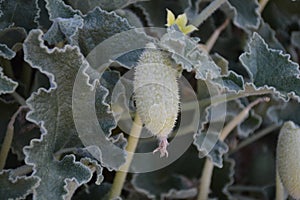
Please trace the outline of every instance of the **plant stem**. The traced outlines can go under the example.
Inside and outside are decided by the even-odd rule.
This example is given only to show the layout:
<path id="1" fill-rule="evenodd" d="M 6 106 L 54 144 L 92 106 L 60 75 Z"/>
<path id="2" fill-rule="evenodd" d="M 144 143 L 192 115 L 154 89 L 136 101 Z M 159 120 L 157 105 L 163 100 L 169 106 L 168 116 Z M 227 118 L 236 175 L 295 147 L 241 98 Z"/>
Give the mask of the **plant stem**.
<path id="1" fill-rule="evenodd" d="M 267 97 L 264 98 L 259 98 L 254 101 L 251 103 L 244 109 L 235 117 L 225 126 L 220 136 L 220 140 L 223 141 L 236 126 L 240 123 L 248 116 L 250 109 L 261 102 L 267 101 L 271 100 Z"/>
<path id="2" fill-rule="evenodd" d="M 228 17 L 223 23 L 222 25 L 217 28 L 207 41 L 205 45 L 205 48 L 207 52 L 210 52 L 212 48 L 217 40 L 222 31 L 226 28 L 230 21 L 230 20 Z"/>
<path id="3" fill-rule="evenodd" d="M 247 117 L 251 108 L 261 102 L 265 101 L 269 101 L 269 100 L 268 96 L 264 98 L 259 98 L 252 102 L 227 124 L 222 131 L 219 138 L 221 142 L 225 140 L 225 139 L 233 129 Z M 201 178 L 201 182 L 199 188 L 199 192 L 197 200 L 204 200 L 208 199 L 209 190 L 210 186 L 211 178 L 213 170 L 213 163 L 207 157 L 206 159 L 205 165 L 204 167 Z"/>
<path id="4" fill-rule="evenodd" d="M 33 70 L 29 64 L 25 63 L 23 63 L 22 68 L 22 76 L 21 76 L 25 91 L 24 94 L 27 95 L 29 94 L 32 80 L 32 76 Z"/>
<path id="5" fill-rule="evenodd" d="M 212 1 L 203 11 L 202 10 L 200 14 L 193 19 L 191 20 L 191 24 L 192 24 L 197 27 L 199 26 L 210 16 L 224 3 L 227 1 L 225 0 L 216 0 Z"/>
<path id="6" fill-rule="evenodd" d="M 277 168 L 276 166 L 276 200 L 281 200 L 285 199 L 284 197 L 285 195 L 284 188 L 280 179 Z"/>
<path id="7" fill-rule="evenodd" d="M 265 7 L 269 1 L 270 0 L 260 0 L 259 4 L 260 4 L 259 8 L 259 12 L 262 13 Z"/>
<path id="8" fill-rule="evenodd" d="M 226 102 L 240 98 L 245 97 L 259 95 L 261 95 L 273 93 L 272 91 L 243 91 L 245 92 L 237 93 L 229 93 L 224 96 L 225 95 L 216 96 L 209 98 L 204 99 L 200 101 L 199 100 L 199 105 L 202 106 L 207 106 L 211 104 L 212 105 L 221 103 Z"/>
<path id="9" fill-rule="evenodd" d="M 128 153 L 125 163 L 121 166 L 119 171 L 117 171 L 114 179 L 112 187 L 110 193 L 110 198 L 108 199 L 113 199 L 119 197 L 121 193 L 123 186 L 124 185 L 128 170 L 132 161 L 134 153 L 138 143 L 142 128 L 142 123 L 140 118 L 137 113 L 128 139 L 128 143 L 126 149 Z"/>
<path id="10" fill-rule="evenodd" d="M 269 126 L 262 130 L 257 133 L 249 138 L 243 141 L 234 149 L 230 152 L 229 151 L 229 155 L 234 153 L 238 151 L 248 145 L 263 137 L 268 134 L 279 128 L 282 125 L 274 124 L 270 126 Z"/>
<path id="11" fill-rule="evenodd" d="M 11 119 L 8 124 L 6 134 L 1 148 L 0 155 L 0 171 L 4 168 L 6 161 L 8 153 L 10 149 L 13 138 L 14 130 L 14 123 L 16 119 L 16 118 L 21 111 L 25 108 L 28 108 L 25 106 L 20 106 L 16 112 L 15 112 L 11 118 Z"/>
<path id="12" fill-rule="evenodd" d="M 199 194 L 197 200 L 207 200 L 209 192 L 210 185 L 211 183 L 211 178 L 213 171 L 214 166 L 212 161 L 206 158 L 204 166 L 202 173 L 201 181 L 199 189 Z"/>
<path id="13" fill-rule="evenodd" d="M 13 98 L 14 96 L 14 98 L 20 105 L 24 106 L 28 105 L 26 103 L 26 101 L 21 95 L 16 92 L 14 92 L 10 94 Z"/>

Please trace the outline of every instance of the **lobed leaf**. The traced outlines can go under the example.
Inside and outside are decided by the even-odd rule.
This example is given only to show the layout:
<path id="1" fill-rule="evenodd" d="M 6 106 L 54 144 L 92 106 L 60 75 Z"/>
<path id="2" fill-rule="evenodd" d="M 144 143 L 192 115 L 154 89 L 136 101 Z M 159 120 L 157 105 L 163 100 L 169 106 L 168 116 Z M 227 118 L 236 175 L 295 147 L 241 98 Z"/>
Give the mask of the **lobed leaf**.
<path id="1" fill-rule="evenodd" d="M 27 35 L 26 30 L 24 28 L 18 27 L 10 27 L 12 28 L 7 28 L 1 31 L 0 34 L 0 43 L 5 44 L 10 48 L 14 48 L 12 47 L 17 43 L 22 43 L 26 37 Z"/>
<path id="2" fill-rule="evenodd" d="M 4 58 L 9 60 L 15 57 L 16 53 L 14 51 L 7 47 L 8 46 L 4 44 L 0 44 L 0 56 Z"/>
<path id="3" fill-rule="evenodd" d="M 120 136 L 114 141 L 110 141 L 107 137 L 111 136 L 111 130 L 116 127 L 116 122 L 112 113 L 109 108 L 109 105 L 106 98 L 109 93 L 108 89 L 103 86 L 104 85 L 109 86 L 108 88 L 112 87 L 110 82 L 105 82 L 105 77 L 100 86 L 98 79 L 90 78 L 96 75 L 96 76 L 101 77 L 92 68 L 85 68 L 77 74 L 77 81 L 76 87 L 73 88 L 73 117 L 76 122 L 76 126 L 80 139 L 92 155 L 95 158 L 100 161 L 102 166 L 106 167 L 110 170 L 117 170 L 125 161 L 126 153 L 124 150 L 124 138 Z M 114 142 L 119 143 L 119 142 L 123 145 L 115 145 Z M 93 84 L 88 84 L 91 80 Z M 110 152 L 109 154 L 101 152 Z M 109 80 L 113 82 L 115 80 Z M 92 72 L 94 72 L 92 76 Z"/>
<path id="4" fill-rule="evenodd" d="M 68 46 L 62 50 L 55 49 L 51 51 L 44 45 L 41 36 L 42 32 L 39 30 L 32 30 L 24 43 L 24 59 L 34 68 L 38 69 L 49 77 L 51 88 L 48 90 L 41 88 L 26 101 L 31 109 L 26 118 L 36 124 L 41 125 L 41 131 L 43 134 L 41 139 L 33 139 L 28 147 L 24 149 L 26 163 L 34 166 L 34 175 L 39 177 L 41 180 L 39 187 L 35 189 L 34 197 L 37 199 L 61 199 L 69 192 L 65 190 L 66 180 L 73 180 L 77 182 L 78 186 L 90 180 L 91 176 L 91 171 L 81 163 L 75 161 L 75 157 L 72 155 L 64 157 L 61 161 L 56 160 L 53 154 L 63 148 L 73 147 L 81 144 L 74 125 L 72 114 L 72 89 L 74 80 L 79 69 L 84 63 L 83 58 L 80 54 L 77 48 Z M 51 193 L 47 192 L 51 188 Z"/>
<path id="5" fill-rule="evenodd" d="M 37 0 L 37 3 L 39 11 L 37 16 L 35 17 L 35 21 L 38 25 L 38 28 L 48 30 L 51 25 L 51 23 L 48 11 L 46 7 L 46 1 L 44 0 Z"/>
<path id="6" fill-rule="evenodd" d="M 293 62 L 289 59 L 289 55 L 284 55 L 281 51 L 270 49 L 261 37 L 256 33 L 254 33 L 252 38 L 249 43 L 249 52 L 245 52 L 240 56 L 240 60 L 243 65 L 246 69 L 249 74 L 251 82 L 258 88 L 265 87 L 276 90 L 280 97 L 287 99 L 291 96 L 295 96 L 299 99 L 300 91 L 300 81 L 299 77 L 300 73 L 299 66 L 298 64 Z"/>
<path id="7" fill-rule="evenodd" d="M 128 23 L 132 26 L 137 28 L 141 28 L 144 27 L 142 20 L 138 17 L 135 13 L 128 9 L 121 9 L 114 11 L 120 16 L 127 19 Z"/>
<path id="8" fill-rule="evenodd" d="M 0 30 L 13 26 L 15 26 L 24 27 L 27 31 L 31 29 L 36 27 L 35 18 L 38 12 L 38 9 L 36 0 L 22 1 L 24 0 L 1 0 L 0 3 L 0 13 L 3 15 L 0 15 Z"/>
<path id="9" fill-rule="evenodd" d="M 111 11 L 123 8 L 131 4 L 141 1 L 146 1 L 144 0 L 100 0 L 102 1 L 96 0 L 88 0 L 84 1 L 78 0 L 67 0 L 67 3 L 71 5 L 73 8 L 78 9 L 83 13 L 86 13 L 92 10 L 96 7 L 100 7 L 102 9 L 109 11 Z"/>
<path id="10" fill-rule="evenodd" d="M 0 189 L 0 193 L 1 199 L 25 199 L 25 197 L 32 193 L 35 188 L 39 185 L 39 178 L 35 176 L 25 177 L 27 176 L 20 176 L 16 178 L 13 178 L 10 174 L 11 170 L 4 170 L 0 172 L 0 185 L 1 185 Z"/>
<path id="11" fill-rule="evenodd" d="M 286 121 L 292 121 L 297 124 L 300 124 L 300 107 L 299 102 L 295 99 L 291 99 L 290 101 L 286 102 L 280 99 L 275 99 L 276 103 L 268 108 L 267 113 L 266 111 L 267 116 L 271 121 L 272 122 L 276 122 L 274 123 L 280 124 Z"/>
<path id="12" fill-rule="evenodd" d="M 194 144 L 199 152 L 199 158 L 207 157 L 212 161 L 214 165 L 220 168 L 224 167 L 223 166 L 223 155 L 228 152 L 228 145 L 222 141 L 219 140 L 219 132 L 208 131 L 204 131 L 200 130 L 194 135 Z"/>
<path id="13" fill-rule="evenodd" d="M 233 71 L 226 72 L 228 73 L 217 78 L 212 79 L 213 82 L 218 85 L 222 88 L 226 88 L 228 92 L 238 92 L 244 90 L 244 81 L 243 77 L 239 75 Z"/>
<path id="14" fill-rule="evenodd" d="M 242 1 L 238 0 L 228 0 L 229 4 L 234 11 L 235 15 L 234 20 L 234 24 L 239 27 L 246 30 L 249 29 L 254 29 L 258 28 L 260 22 L 259 5 L 257 1 L 258 0 L 246 0 Z"/>
<path id="15" fill-rule="evenodd" d="M 220 74 L 220 69 L 207 54 L 199 49 L 198 46 L 199 38 L 189 38 L 175 28 L 171 27 L 172 28 L 168 28 L 168 32 L 162 37 L 159 44 L 164 49 L 172 53 L 172 57 L 174 61 L 184 69 L 190 72 L 193 70 L 196 72 L 195 78 L 204 80 L 208 78 L 209 75 L 212 78 L 218 77 Z"/>
<path id="16" fill-rule="evenodd" d="M 261 19 L 260 25 L 258 29 L 257 28 L 257 33 L 263 38 L 270 48 L 276 49 L 280 50 L 285 51 L 283 46 L 282 45 L 278 40 L 276 37 L 275 32 L 270 26 L 269 24 L 265 22 Z"/>
<path id="17" fill-rule="evenodd" d="M 92 11 L 83 16 L 83 26 L 79 29 L 76 42 L 80 48 L 82 53 L 86 56 L 92 50 L 99 44 L 106 39 L 116 34 L 121 32 L 126 31 L 132 28 L 125 19 L 120 17 L 114 12 L 108 12 L 97 7 Z"/>
<path id="18" fill-rule="evenodd" d="M 63 0 L 45 0 L 46 4 L 46 9 L 48 10 L 49 18 L 52 22 L 54 20 L 57 18 L 72 18 L 75 14 L 80 15 L 81 15 L 81 12 L 77 10 L 75 10 L 70 6 L 65 4 Z"/>
<path id="19" fill-rule="evenodd" d="M 80 16 L 76 15 L 73 16 L 75 17 L 69 18 L 55 18 L 52 25 L 48 31 L 45 34 L 43 38 L 51 45 L 58 44 L 56 43 L 62 42 L 66 39 L 67 40 L 69 44 L 73 43 L 73 38 L 77 32 L 79 28 L 83 26 L 83 20 Z"/>
<path id="20" fill-rule="evenodd" d="M 4 74 L 2 71 L 3 70 L 0 66 L 0 95 L 3 94 L 10 93 L 14 92 L 18 85 L 18 83 L 12 80 L 6 76 Z"/>

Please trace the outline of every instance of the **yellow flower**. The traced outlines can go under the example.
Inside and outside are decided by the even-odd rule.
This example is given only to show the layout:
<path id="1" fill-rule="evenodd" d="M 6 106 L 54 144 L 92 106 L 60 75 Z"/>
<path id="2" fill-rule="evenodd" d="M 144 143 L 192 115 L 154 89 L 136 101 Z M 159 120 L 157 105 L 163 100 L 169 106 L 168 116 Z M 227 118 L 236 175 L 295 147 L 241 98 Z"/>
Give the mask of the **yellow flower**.
<path id="1" fill-rule="evenodd" d="M 198 30 L 195 26 L 191 25 L 187 25 L 187 17 L 185 13 L 178 16 L 177 16 L 176 20 L 174 14 L 168 8 L 167 10 L 167 22 L 166 26 L 170 27 L 171 26 L 175 24 L 177 25 L 181 32 L 184 32 L 182 33 L 186 34 L 190 33 L 196 30 Z"/>

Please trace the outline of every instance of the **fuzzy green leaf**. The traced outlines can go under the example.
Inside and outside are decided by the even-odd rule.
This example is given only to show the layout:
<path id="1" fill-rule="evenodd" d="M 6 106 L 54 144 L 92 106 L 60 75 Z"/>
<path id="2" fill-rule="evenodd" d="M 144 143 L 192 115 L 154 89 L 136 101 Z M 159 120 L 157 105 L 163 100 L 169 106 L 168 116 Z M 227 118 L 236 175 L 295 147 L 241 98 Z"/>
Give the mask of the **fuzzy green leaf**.
<path id="1" fill-rule="evenodd" d="M 18 85 L 18 83 L 12 80 L 6 76 L 4 74 L 2 71 L 3 70 L 0 66 L 0 95 L 3 94 L 10 93 L 14 92 Z"/>
<path id="2" fill-rule="evenodd" d="M 83 13 L 86 13 L 92 10 L 96 7 L 99 7 L 105 10 L 110 11 L 116 10 L 122 8 L 123 8 L 131 4 L 135 3 L 139 1 L 145 1 L 143 0 L 100 0 L 102 1 L 96 0 L 88 0 L 84 1 L 78 0 L 67 0 L 67 3 L 70 4 L 73 8 L 78 9 Z"/>
<path id="3" fill-rule="evenodd" d="M 108 85 L 110 86 L 107 88 L 113 88 L 113 86 L 103 78 L 101 86 L 94 78 L 88 78 L 96 74 L 99 79 L 99 74 L 95 73 L 91 68 L 87 68 L 81 72 L 77 74 L 77 86 L 73 90 L 73 115 L 76 122 L 76 126 L 80 135 L 79 135 L 84 145 L 88 146 L 89 152 L 97 159 L 101 162 L 102 166 L 106 167 L 110 170 L 116 170 L 124 163 L 126 154 L 124 150 L 124 139 L 121 135 L 116 141 L 110 141 L 106 138 L 111 135 L 111 130 L 116 127 L 116 122 L 112 114 L 109 109 L 108 103 L 106 98 L 108 95 L 108 89 L 103 86 Z M 92 86 L 86 83 L 92 81 L 96 84 Z M 115 145 L 114 142 L 119 143 L 119 142 L 123 145 Z M 96 113 L 93 113 L 95 108 L 96 106 Z M 111 152 L 108 154 L 101 152 Z M 113 78 L 111 81 L 114 82 Z"/>
<path id="4" fill-rule="evenodd" d="M 84 158 L 83 158 L 80 160 L 81 162 L 82 163 L 90 168 L 92 168 L 93 171 L 95 171 L 97 176 L 95 184 L 100 185 L 102 182 L 104 178 L 102 174 L 103 169 L 101 165 L 95 160 L 93 160 L 90 158 L 86 158 L 88 157 Z"/>
<path id="5" fill-rule="evenodd" d="M 63 50 L 56 49 L 51 51 L 44 45 L 41 39 L 41 32 L 35 29 L 27 39 L 24 46 L 25 55 L 25 59 L 33 67 L 38 69 L 50 78 L 51 90 L 47 91 L 43 89 L 38 90 L 38 93 L 33 95 L 28 102 L 35 111 L 29 114 L 29 119 L 35 123 L 44 122 L 47 133 L 44 139 L 53 141 L 47 146 L 49 152 L 54 153 L 64 148 L 72 147 L 76 147 L 81 144 L 81 140 L 86 141 L 85 145 L 89 145 L 94 146 L 92 150 L 102 164 L 110 169 L 117 169 L 125 162 L 125 154 L 123 149 L 115 145 L 105 137 L 111 135 L 110 131 L 117 125 L 111 113 L 109 113 L 109 107 L 105 99 L 109 91 L 104 87 L 113 88 L 112 83 L 105 81 L 101 81 L 102 85 L 98 84 L 91 86 L 88 81 L 96 82 L 101 76 L 89 67 L 88 63 L 84 60 L 77 47 L 66 46 Z M 82 124 L 75 127 L 74 120 L 74 116 L 79 116 L 84 121 L 79 120 Z M 91 113 L 86 109 L 96 109 L 97 113 L 96 119 L 91 119 Z M 83 135 L 79 138 L 77 134 L 77 130 L 78 126 L 83 128 Z M 81 87 L 74 88 L 76 75 Z M 123 138 L 119 137 L 117 141 L 122 143 Z M 106 152 L 110 151 L 110 154 L 102 154 L 101 151 Z M 49 119 L 59 119 L 57 122 Z M 79 70 L 81 66 L 85 70 Z M 74 105 L 76 109 L 72 108 Z"/>
<path id="6" fill-rule="evenodd" d="M 300 124 L 300 107 L 299 102 L 296 101 L 298 100 L 292 99 L 288 102 L 284 102 L 284 101 L 280 99 L 276 99 L 276 104 L 269 107 L 267 113 L 268 118 L 273 122 L 280 124 L 286 121 L 292 121 L 297 124 Z"/>
<path id="7" fill-rule="evenodd" d="M 193 19 L 199 12 L 199 4 L 200 4 L 202 0 L 189 0 L 188 2 L 184 1 L 181 2 L 186 3 L 188 3 L 188 6 L 187 4 L 185 11 L 184 9 L 184 14 L 185 12 L 188 18 L 189 19 Z"/>
<path id="8" fill-rule="evenodd" d="M 219 135 L 219 133 L 218 132 L 208 131 L 203 131 L 199 130 L 199 132 L 195 134 L 194 140 L 194 144 L 197 148 L 199 152 L 199 157 L 202 158 L 206 156 L 207 157 L 213 162 L 216 167 L 222 168 L 223 166 L 223 155 L 228 152 L 228 148 L 227 144 L 223 142 L 218 139 Z"/>
<path id="9" fill-rule="evenodd" d="M 244 88 L 244 82 L 243 77 L 239 75 L 232 71 L 230 71 L 225 75 L 220 76 L 222 77 L 214 78 L 213 81 L 214 83 L 219 85 L 221 88 L 225 88 L 229 91 L 233 91 L 237 92 L 243 90 Z"/>
<path id="10" fill-rule="evenodd" d="M 260 22 L 259 5 L 257 1 L 258 0 L 246 0 L 242 1 L 238 0 L 229 0 L 229 3 L 233 9 L 235 14 L 234 21 L 235 25 L 239 27 L 247 30 L 248 29 L 254 28 L 254 29 L 258 28 Z"/>
<path id="11" fill-rule="evenodd" d="M 12 50 L 15 46 L 16 45 L 22 43 L 26 37 L 26 32 L 24 28 L 16 27 L 10 27 L 12 28 L 7 28 L 1 31 L 0 32 L 0 56 L 4 57 L 4 58 L 9 60 L 15 57 L 16 53 Z"/>
<path id="12" fill-rule="evenodd" d="M 80 48 L 82 53 L 86 55 L 92 50 L 99 44 L 106 39 L 118 33 L 131 29 L 131 27 L 125 19 L 120 17 L 114 12 L 108 12 L 97 7 L 93 11 L 89 12 L 86 16 L 83 17 L 83 27 L 79 29 L 77 37 L 79 38 L 76 42 Z"/>
<path id="13" fill-rule="evenodd" d="M 196 79 L 201 79 L 206 80 L 210 74 L 210 77 L 218 77 L 220 74 L 220 69 L 209 56 L 204 52 L 200 51 L 198 47 L 199 38 L 189 38 L 181 32 L 177 30 L 173 27 L 170 28 L 168 28 L 168 32 L 161 38 L 160 43 L 161 47 L 172 53 L 172 57 L 177 64 L 181 65 L 183 69 L 187 70 L 189 72 L 195 69 L 196 75 Z"/>
<path id="14" fill-rule="evenodd" d="M 9 60 L 13 58 L 14 56 L 15 58 L 16 53 L 14 51 L 7 47 L 8 46 L 4 44 L 0 44 L 0 56 L 4 58 Z"/>
<path id="15" fill-rule="evenodd" d="M 44 45 L 41 38 L 42 32 L 38 30 L 33 30 L 29 35 L 24 44 L 24 48 L 25 60 L 33 67 L 38 69 L 47 75 L 50 79 L 51 86 L 50 90 L 40 89 L 29 98 L 27 102 L 32 111 L 28 114 L 27 119 L 37 124 L 42 125 L 41 128 L 43 135 L 40 139 L 33 139 L 28 147 L 26 147 L 24 152 L 26 157 L 25 160 L 26 163 L 34 166 L 34 175 L 39 177 L 41 181 L 39 186 L 34 193 L 36 199 L 60 199 L 69 192 L 64 188 L 68 179 L 73 179 L 80 185 L 90 180 L 91 176 L 91 171 L 80 162 L 76 162 L 74 156 L 67 156 L 61 161 L 56 160 L 53 154 L 60 149 L 77 146 L 81 144 L 74 125 L 72 114 L 72 88 L 74 80 L 79 69 L 84 64 L 83 59 L 77 48 L 72 48 L 68 46 L 63 50 L 60 51 L 56 49 L 52 52 Z M 49 187 L 51 187 L 51 193 L 48 193 Z"/>
<path id="16" fill-rule="evenodd" d="M 0 193 L 1 199 L 23 199 L 28 195 L 33 192 L 33 190 L 37 187 L 39 182 L 39 178 L 35 176 L 27 177 L 23 176 L 15 178 L 11 177 L 10 172 L 12 171 L 10 170 L 4 170 L 0 172 L 0 185 L 1 185 L 0 189 Z"/>
<path id="17" fill-rule="evenodd" d="M 261 19 L 260 25 L 258 29 L 257 28 L 257 33 L 263 38 L 270 48 L 281 50 L 285 51 L 284 50 L 284 47 L 282 45 L 277 39 L 275 33 L 275 31 L 265 22 Z"/>
<path id="18" fill-rule="evenodd" d="M 54 45 L 55 44 L 64 41 L 65 39 L 69 42 L 67 43 L 72 43 L 73 38 L 77 32 L 79 28 L 83 26 L 83 21 L 81 17 L 77 15 L 73 16 L 75 17 L 69 18 L 56 18 L 53 23 L 49 30 L 45 33 L 44 38 L 50 45 Z"/>
<path id="19" fill-rule="evenodd" d="M 228 68 L 229 62 L 223 57 L 219 54 L 218 53 L 214 53 L 212 56 L 213 61 L 221 68 L 221 75 L 224 75 L 228 74 Z"/>
<path id="20" fill-rule="evenodd" d="M 135 13 L 128 9 L 121 9 L 114 11 L 120 16 L 127 19 L 128 23 L 132 26 L 137 28 L 141 28 L 144 27 L 143 24 L 142 20 L 138 17 Z"/>
<path id="21" fill-rule="evenodd" d="M 0 3 L 0 10 L 2 14 L 0 17 L 0 30 L 11 26 L 16 26 L 23 27 L 27 30 L 29 30 L 36 27 L 36 25 L 34 21 L 38 11 L 36 0 L 22 1 L 24 0 L 1 0 Z"/>
<path id="22" fill-rule="evenodd" d="M 37 0 L 38 7 L 40 11 L 36 17 L 35 20 L 38 25 L 38 28 L 48 30 L 51 25 L 51 23 L 48 11 L 46 7 L 46 1 L 44 0 Z"/>
<path id="23" fill-rule="evenodd" d="M 251 80 L 257 87 L 261 88 L 266 86 L 270 88 L 275 88 L 275 90 L 279 92 L 279 95 L 283 98 L 288 99 L 290 95 L 296 95 L 299 99 L 300 91 L 300 81 L 299 77 L 300 73 L 299 66 L 298 64 L 293 62 L 289 59 L 289 55 L 284 55 L 281 51 L 270 49 L 261 37 L 256 33 L 254 33 L 252 38 L 249 43 L 249 52 L 244 53 L 240 56 L 240 60 L 246 69 L 249 74 Z"/>
<path id="24" fill-rule="evenodd" d="M 63 0 L 45 0 L 46 2 L 46 7 L 48 11 L 49 17 L 50 20 L 52 21 L 57 18 L 72 18 L 75 14 L 80 15 L 82 14 L 77 10 L 75 10 L 70 6 L 65 4 Z"/>

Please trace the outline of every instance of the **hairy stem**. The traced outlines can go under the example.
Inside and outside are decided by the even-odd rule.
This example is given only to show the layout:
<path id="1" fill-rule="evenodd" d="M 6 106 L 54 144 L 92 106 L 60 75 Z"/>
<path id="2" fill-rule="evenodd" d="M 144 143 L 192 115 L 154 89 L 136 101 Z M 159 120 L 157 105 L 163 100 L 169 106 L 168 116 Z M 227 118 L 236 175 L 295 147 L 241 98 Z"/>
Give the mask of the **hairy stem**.
<path id="1" fill-rule="evenodd" d="M 13 115 L 11 118 L 11 119 L 8 124 L 6 133 L 2 146 L 0 153 L 0 171 L 4 168 L 6 161 L 8 153 L 10 149 L 13 138 L 14 132 L 14 125 L 16 118 L 21 111 L 25 108 L 28 108 L 25 106 L 21 106 Z"/>
<path id="2" fill-rule="evenodd" d="M 128 139 L 128 143 L 126 149 L 128 153 L 125 163 L 121 166 L 119 171 L 116 172 L 111 190 L 109 199 L 113 199 L 119 197 L 121 194 L 122 189 L 126 179 L 127 173 L 133 158 L 134 153 L 138 143 L 142 128 L 142 123 L 140 118 L 137 113 Z"/>
<path id="3" fill-rule="evenodd" d="M 212 1 L 203 11 L 202 10 L 200 14 L 193 19 L 191 20 L 191 24 L 192 24 L 197 27 L 199 26 L 210 16 L 224 3 L 227 1 L 225 0 L 216 0 Z"/>
<path id="4" fill-rule="evenodd" d="M 251 108 L 258 104 L 258 103 L 266 101 L 270 101 L 269 100 L 268 96 L 264 98 L 259 98 L 252 102 L 226 125 L 222 131 L 219 138 L 222 141 L 226 140 L 225 139 L 233 129 L 245 119 L 248 115 Z M 213 170 L 213 163 L 207 157 L 206 159 L 205 165 L 204 167 L 201 178 L 201 182 L 199 188 L 199 192 L 197 200 L 204 200 L 208 199 L 209 190 L 210 186 L 211 178 Z"/>

